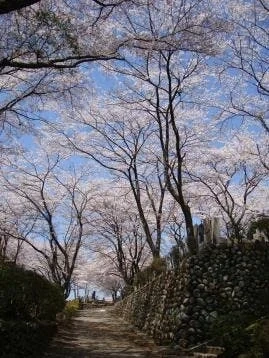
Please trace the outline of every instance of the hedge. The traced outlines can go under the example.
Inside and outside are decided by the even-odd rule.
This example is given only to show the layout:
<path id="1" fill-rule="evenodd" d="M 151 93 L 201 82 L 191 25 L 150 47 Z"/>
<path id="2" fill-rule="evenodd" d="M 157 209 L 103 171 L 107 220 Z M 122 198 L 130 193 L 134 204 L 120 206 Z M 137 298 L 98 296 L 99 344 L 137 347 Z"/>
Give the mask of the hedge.
<path id="1" fill-rule="evenodd" d="M 65 302 L 63 293 L 60 288 L 54 285 L 47 280 L 36 273 L 22 268 L 10 263 L 0 263 L 0 318 L 7 320 L 22 320 L 26 321 L 39 320 L 55 320 L 56 313 L 60 311 L 64 308 Z"/>

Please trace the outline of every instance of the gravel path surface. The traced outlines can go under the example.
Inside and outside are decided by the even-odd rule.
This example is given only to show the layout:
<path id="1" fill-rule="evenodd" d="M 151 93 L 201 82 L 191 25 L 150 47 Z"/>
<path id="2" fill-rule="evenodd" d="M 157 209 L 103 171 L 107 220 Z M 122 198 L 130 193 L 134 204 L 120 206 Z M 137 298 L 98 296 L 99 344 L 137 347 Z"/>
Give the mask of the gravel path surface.
<path id="1" fill-rule="evenodd" d="M 45 355 L 46 358 L 107 358 L 130 358 L 135 357 L 139 358 L 146 357 L 150 358 L 173 357 L 179 357 L 176 355 L 170 355 L 168 351 L 163 347 L 159 347 L 148 337 L 144 334 L 138 331 L 131 325 L 114 314 L 111 307 L 88 309 L 80 311 L 77 317 L 74 318 L 68 326 L 61 327 L 57 335 L 50 346 L 48 351 Z"/>

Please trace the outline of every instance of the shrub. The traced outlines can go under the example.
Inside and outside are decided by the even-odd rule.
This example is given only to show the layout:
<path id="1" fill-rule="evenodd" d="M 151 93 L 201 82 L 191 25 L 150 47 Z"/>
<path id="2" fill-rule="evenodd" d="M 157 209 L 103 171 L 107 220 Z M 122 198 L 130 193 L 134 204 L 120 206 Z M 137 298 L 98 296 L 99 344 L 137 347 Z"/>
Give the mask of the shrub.
<path id="1" fill-rule="evenodd" d="M 81 310 L 81 302 L 77 299 L 73 300 L 71 300 L 66 302 L 65 309 L 64 307 L 63 313 L 65 317 L 65 319 L 71 319 L 76 313 L 80 308 Z"/>
<path id="2" fill-rule="evenodd" d="M 245 314 L 241 312 L 237 312 L 229 315 L 219 317 L 211 328 L 210 334 L 216 343 L 224 347 L 225 351 L 222 356 L 226 358 L 238 357 L 241 353 L 245 358 L 269 357 L 269 319 L 258 319 L 256 317 Z"/>
<path id="3" fill-rule="evenodd" d="M 56 330 L 56 325 L 53 321 L 56 317 L 56 313 L 62 310 L 65 304 L 64 296 L 62 290 L 34 272 L 26 270 L 11 263 L 0 262 L 0 345 L 1 349 L 0 354 L 2 358 L 28 358 L 41 357 L 42 354 Z"/>
<path id="4" fill-rule="evenodd" d="M 260 319 L 255 322 L 248 327 L 247 327 L 246 331 L 248 332 L 252 345 L 252 346 L 249 353 L 248 351 L 247 357 L 251 358 L 258 357 L 269 357 L 269 319 Z"/>
<path id="5" fill-rule="evenodd" d="M 50 340 L 54 334 L 56 330 L 56 325 L 54 324 L 43 323 L 16 321 L 0 321 L 0 343 L 1 351 L 0 356 L 3 358 L 36 358 L 41 357 L 47 346 Z"/>
<path id="6" fill-rule="evenodd" d="M 39 320 L 54 320 L 56 316 L 56 313 L 62 310 L 65 304 L 63 293 L 60 288 L 52 284 L 47 280 L 36 273 L 32 271 L 26 270 L 13 264 L 7 263 L 0 263 L 0 318 L 7 320 L 19 320 L 30 321 L 38 319 Z"/>
<path id="7" fill-rule="evenodd" d="M 211 338 L 213 337 L 219 345 L 225 347 L 225 352 L 223 356 L 229 358 L 236 357 L 240 354 L 244 352 L 249 348 L 251 343 L 249 339 L 249 335 L 247 331 L 246 332 L 246 327 L 253 321 L 253 317 L 247 316 L 249 315 L 244 315 L 240 312 L 235 312 L 229 315 L 221 316 L 216 320 L 211 328 L 210 332 Z"/>
<path id="8" fill-rule="evenodd" d="M 136 274 L 134 281 L 134 285 L 137 286 L 142 286 L 146 284 L 150 281 L 155 277 L 166 271 L 166 260 L 163 258 L 154 258 L 151 264 L 147 267 L 141 271 Z"/>

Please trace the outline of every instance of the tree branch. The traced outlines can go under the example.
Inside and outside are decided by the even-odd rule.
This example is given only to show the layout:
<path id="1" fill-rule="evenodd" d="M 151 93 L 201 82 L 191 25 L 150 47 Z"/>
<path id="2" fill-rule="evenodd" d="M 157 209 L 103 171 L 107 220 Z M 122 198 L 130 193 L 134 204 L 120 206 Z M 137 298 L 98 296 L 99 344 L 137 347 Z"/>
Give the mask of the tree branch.
<path id="1" fill-rule="evenodd" d="M 5 14 L 13 11 L 18 10 L 22 8 L 30 6 L 38 2 L 40 2 L 40 0 L 11 0 L 13 1 L 7 0 L 0 0 L 0 15 L 3 14 Z"/>

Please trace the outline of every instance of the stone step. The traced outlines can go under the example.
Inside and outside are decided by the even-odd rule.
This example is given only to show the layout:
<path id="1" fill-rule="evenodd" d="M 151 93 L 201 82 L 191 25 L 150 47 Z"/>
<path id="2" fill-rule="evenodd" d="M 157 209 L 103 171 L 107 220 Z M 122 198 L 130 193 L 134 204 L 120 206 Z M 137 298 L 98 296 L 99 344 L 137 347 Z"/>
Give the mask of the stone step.
<path id="1" fill-rule="evenodd" d="M 218 356 L 218 354 L 210 353 L 209 353 L 193 352 L 193 356 L 199 358 L 217 358 Z"/>
<path id="2" fill-rule="evenodd" d="M 191 354 L 187 355 L 187 352 L 186 354 L 182 353 L 177 353 L 169 354 L 171 353 L 167 354 L 165 351 L 165 353 L 161 352 L 161 357 L 164 358 L 193 358 L 195 357 Z"/>
<path id="3" fill-rule="evenodd" d="M 206 346 L 206 352 L 209 353 L 220 354 L 224 352 L 224 348 L 223 347 L 215 346 Z"/>

